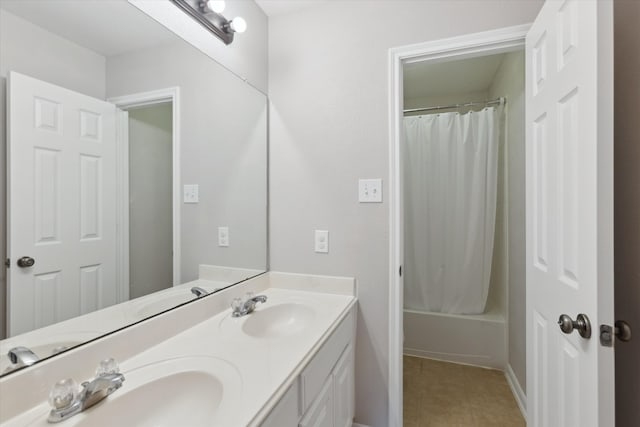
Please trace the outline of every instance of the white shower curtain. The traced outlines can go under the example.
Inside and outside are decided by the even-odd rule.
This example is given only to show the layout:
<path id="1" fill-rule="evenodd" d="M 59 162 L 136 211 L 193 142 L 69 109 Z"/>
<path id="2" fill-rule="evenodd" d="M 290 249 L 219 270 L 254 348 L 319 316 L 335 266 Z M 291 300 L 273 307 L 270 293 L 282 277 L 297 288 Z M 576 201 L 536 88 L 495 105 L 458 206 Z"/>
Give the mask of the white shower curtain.
<path id="1" fill-rule="evenodd" d="M 489 288 L 496 216 L 498 153 L 498 110 L 492 106 L 479 112 L 435 114 L 404 118 L 405 141 L 404 148 L 405 290 L 404 294 L 405 308 L 434 312 L 462 314 L 478 314 L 484 312 Z"/>

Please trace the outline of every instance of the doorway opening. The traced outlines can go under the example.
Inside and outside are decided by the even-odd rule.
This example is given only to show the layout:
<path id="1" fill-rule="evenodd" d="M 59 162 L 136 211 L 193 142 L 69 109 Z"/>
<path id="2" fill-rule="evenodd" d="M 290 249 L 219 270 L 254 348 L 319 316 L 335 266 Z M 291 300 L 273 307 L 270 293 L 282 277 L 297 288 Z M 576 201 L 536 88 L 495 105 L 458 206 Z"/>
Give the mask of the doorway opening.
<path id="1" fill-rule="evenodd" d="M 180 188 L 179 88 L 170 88 L 161 90 L 129 95 L 110 99 L 120 110 L 118 117 L 118 192 L 117 197 L 118 223 L 117 242 L 118 251 L 117 264 L 119 296 L 124 301 L 142 296 L 177 285 L 180 281 Z"/>
<path id="2" fill-rule="evenodd" d="M 172 201 L 172 104 L 167 102 L 129 109 L 128 168 L 129 196 L 129 295 L 131 299 L 172 287 L 173 282 Z"/>
<path id="3" fill-rule="evenodd" d="M 390 183 L 391 223 L 390 362 L 390 425 L 420 423 L 421 410 L 445 424 L 480 419 L 488 415 L 507 417 L 515 423 L 524 422 L 526 366 L 525 308 L 524 139 L 524 39 L 528 26 L 519 26 L 501 30 L 391 50 L 391 152 Z M 430 385 L 448 389 L 459 397 L 451 400 L 455 408 L 443 407 L 441 394 L 419 383 L 422 375 L 430 375 Z M 486 407 L 479 403 L 487 394 L 504 396 L 504 406 Z M 517 342 L 508 342 L 518 327 Z M 460 395 L 465 396 L 468 404 L 461 404 Z"/>
<path id="4" fill-rule="evenodd" d="M 517 391 L 526 379 L 526 341 L 520 332 L 525 326 L 525 267 L 524 50 L 442 62 L 421 61 L 404 65 L 403 96 L 404 106 L 402 154 L 402 200 L 404 237 L 404 322 L 404 415 L 405 425 L 430 420 L 437 424 L 524 425 L 524 419 L 502 372 L 506 372 Z M 462 402 L 453 396 L 464 396 Z"/>

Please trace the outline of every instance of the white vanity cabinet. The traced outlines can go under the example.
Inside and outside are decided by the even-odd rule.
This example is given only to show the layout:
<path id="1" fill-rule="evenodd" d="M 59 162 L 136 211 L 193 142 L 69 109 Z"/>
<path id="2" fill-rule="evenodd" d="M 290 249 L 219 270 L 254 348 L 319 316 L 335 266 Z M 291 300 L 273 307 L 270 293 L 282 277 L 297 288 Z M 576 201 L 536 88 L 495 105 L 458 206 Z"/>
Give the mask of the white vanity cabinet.
<path id="1" fill-rule="evenodd" d="M 333 425 L 336 427 L 351 427 L 353 422 L 354 412 L 354 386 L 354 352 L 352 350 L 354 343 L 350 343 L 347 347 L 334 368 L 332 376 L 333 381 L 334 415 L 334 421 Z"/>
<path id="2" fill-rule="evenodd" d="M 262 424 L 260 424 L 260 427 L 279 427 L 296 426 L 300 417 L 299 404 L 299 384 L 296 380 L 289 389 L 276 405 Z"/>
<path id="3" fill-rule="evenodd" d="M 355 309 L 353 309 L 342 321 L 305 367 L 286 393 L 280 400 L 260 426 L 268 427 L 350 427 L 353 421 L 354 413 L 354 355 Z"/>
<path id="4" fill-rule="evenodd" d="M 93 409 L 77 415 L 72 424 L 105 425 L 114 410 L 148 392 L 150 383 L 154 390 L 165 394 L 167 403 L 151 411 L 141 411 L 133 424 L 148 424 L 158 417 L 169 420 L 182 420 L 182 425 L 208 425 L 230 427 L 351 427 L 354 415 L 354 357 L 357 308 L 354 279 L 269 272 L 208 297 L 139 323 L 132 327 L 109 335 L 47 361 L 41 368 L 25 369 L 0 378 L 0 427 L 49 426 L 47 419 L 50 408 L 41 392 L 59 381 L 61 373 L 77 379 L 84 379 L 105 354 L 119 359 L 126 379 L 125 386 Z M 234 298 L 244 295 L 249 291 L 267 296 L 269 301 L 246 318 L 232 319 L 228 307 Z M 215 377 L 225 390 L 221 396 L 218 390 L 192 381 L 193 374 L 201 379 Z M 272 331 L 284 333 L 254 336 L 250 333 L 255 325 L 260 325 L 259 333 Z M 16 390 L 37 390 L 33 393 L 12 393 Z M 215 405 L 202 406 L 204 401 L 219 402 Z M 175 376 L 177 381 L 165 381 Z"/>
<path id="5" fill-rule="evenodd" d="M 333 380 L 330 376 L 327 380 L 325 384 L 307 412 L 300 422 L 298 427 L 334 427 L 334 399 Z"/>

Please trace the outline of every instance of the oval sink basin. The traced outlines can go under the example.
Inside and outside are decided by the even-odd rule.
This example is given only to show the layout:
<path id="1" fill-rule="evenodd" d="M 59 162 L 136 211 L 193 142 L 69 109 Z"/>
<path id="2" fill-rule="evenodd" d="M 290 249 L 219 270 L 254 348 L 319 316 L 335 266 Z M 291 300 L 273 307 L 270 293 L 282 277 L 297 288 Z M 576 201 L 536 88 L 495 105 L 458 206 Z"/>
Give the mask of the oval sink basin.
<path id="1" fill-rule="evenodd" d="M 243 333 L 258 338 L 277 338 L 292 335 L 303 331 L 311 323 L 315 316 L 314 310 L 305 305 L 294 303 L 283 303 L 271 306 L 267 306 L 268 302 L 248 315 L 246 320 L 242 326 Z"/>
<path id="2" fill-rule="evenodd" d="M 125 426 L 148 427 L 202 426 L 223 425 L 237 413 L 237 402 L 241 399 L 242 383 L 240 375 L 234 366 L 223 360 L 211 357 L 188 357 L 174 359 L 152 364 L 125 373 L 125 382 L 121 388 L 93 407 L 64 421 L 64 425 L 79 427 Z"/>

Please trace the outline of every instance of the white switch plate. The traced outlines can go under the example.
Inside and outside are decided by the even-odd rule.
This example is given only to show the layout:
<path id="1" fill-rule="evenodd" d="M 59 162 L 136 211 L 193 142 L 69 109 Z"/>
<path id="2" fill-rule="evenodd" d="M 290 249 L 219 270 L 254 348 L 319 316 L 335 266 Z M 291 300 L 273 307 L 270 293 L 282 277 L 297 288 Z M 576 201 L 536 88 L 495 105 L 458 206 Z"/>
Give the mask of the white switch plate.
<path id="1" fill-rule="evenodd" d="M 315 252 L 320 253 L 329 253 L 329 232 L 326 230 L 315 230 Z"/>
<path id="2" fill-rule="evenodd" d="M 184 185 L 183 196 L 183 202 L 186 203 L 198 203 L 199 201 L 199 185 L 195 184 L 191 184 L 193 185 Z"/>
<path id="3" fill-rule="evenodd" d="M 229 228 L 227 227 L 218 227 L 218 246 L 223 247 L 228 247 L 229 245 Z"/>
<path id="4" fill-rule="evenodd" d="M 359 179 L 359 202 L 364 203 L 382 203 L 382 179 Z"/>

